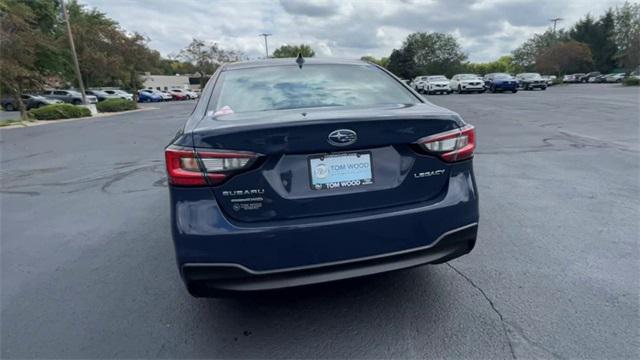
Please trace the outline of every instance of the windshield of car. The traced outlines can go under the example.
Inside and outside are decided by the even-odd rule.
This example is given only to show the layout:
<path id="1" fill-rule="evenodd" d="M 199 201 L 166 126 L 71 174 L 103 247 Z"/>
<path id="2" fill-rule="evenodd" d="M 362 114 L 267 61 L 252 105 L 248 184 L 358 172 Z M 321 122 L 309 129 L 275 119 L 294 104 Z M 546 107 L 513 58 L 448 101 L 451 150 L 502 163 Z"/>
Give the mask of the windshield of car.
<path id="1" fill-rule="evenodd" d="M 472 74 L 460 74 L 459 76 L 458 74 L 458 79 L 463 80 L 474 80 L 480 78 L 476 75 Z"/>
<path id="2" fill-rule="evenodd" d="M 510 79 L 512 78 L 511 75 L 502 73 L 498 73 L 493 75 L 493 78 L 498 79 Z"/>
<path id="3" fill-rule="evenodd" d="M 539 74 L 535 73 L 524 73 L 520 75 L 522 76 L 521 77 L 525 79 L 538 79 L 542 77 Z"/>
<path id="4" fill-rule="evenodd" d="M 444 76 L 431 76 L 427 79 L 429 79 L 429 81 L 447 81 L 447 78 Z"/>
<path id="5" fill-rule="evenodd" d="M 297 66 L 276 66 L 251 68 L 223 71 L 219 77 L 220 89 L 213 107 L 217 111 L 226 106 L 235 113 L 242 112 L 333 106 L 370 106 L 384 104 L 399 104 L 416 103 L 417 99 L 398 82 L 375 66 L 363 65 L 316 64 L 318 65 L 306 65 L 301 68 Z"/>

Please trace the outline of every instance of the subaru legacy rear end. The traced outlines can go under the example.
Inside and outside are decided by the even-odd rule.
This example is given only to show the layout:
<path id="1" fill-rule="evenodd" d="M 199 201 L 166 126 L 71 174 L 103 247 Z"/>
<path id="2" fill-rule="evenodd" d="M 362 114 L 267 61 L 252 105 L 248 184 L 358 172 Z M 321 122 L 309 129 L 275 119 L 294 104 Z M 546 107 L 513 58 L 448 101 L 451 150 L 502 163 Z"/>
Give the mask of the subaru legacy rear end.
<path id="1" fill-rule="evenodd" d="M 472 164 L 475 141 L 474 128 L 452 111 L 430 104 L 383 68 L 360 61 L 306 59 L 299 58 L 258 61 L 223 65 L 209 81 L 195 110 L 165 151 L 171 204 L 172 232 L 179 271 L 190 293 L 195 296 L 287 288 L 363 276 L 426 264 L 442 263 L 470 252 L 475 245 L 478 219 L 478 198 Z"/>

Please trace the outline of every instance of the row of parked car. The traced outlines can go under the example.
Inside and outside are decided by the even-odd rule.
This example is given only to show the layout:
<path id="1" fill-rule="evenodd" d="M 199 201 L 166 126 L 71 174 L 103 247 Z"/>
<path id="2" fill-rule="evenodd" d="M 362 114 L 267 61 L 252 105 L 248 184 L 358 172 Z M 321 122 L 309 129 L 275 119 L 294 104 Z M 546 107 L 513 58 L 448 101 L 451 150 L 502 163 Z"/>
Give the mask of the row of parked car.
<path id="1" fill-rule="evenodd" d="M 138 102 L 158 102 L 163 101 L 182 100 L 186 100 L 197 99 L 199 95 L 195 92 L 191 90 L 175 88 L 175 89 L 162 90 L 156 89 L 143 89 L 138 92 Z"/>
<path id="2" fill-rule="evenodd" d="M 75 90 L 46 90 L 39 93 L 21 95 L 21 99 L 27 110 L 58 103 L 67 103 L 75 105 L 81 105 L 83 101 L 81 93 Z M 163 91 L 154 89 L 144 89 L 138 91 L 137 102 L 153 102 L 177 100 L 183 100 L 198 99 L 198 93 L 185 89 L 171 89 Z M 134 101 L 134 95 L 123 90 L 102 89 L 91 89 L 85 91 L 85 98 L 89 104 L 93 104 L 110 99 L 122 99 Z M 7 111 L 15 111 L 20 108 L 13 98 L 5 98 L 0 101 L 0 105 Z"/>
<path id="3" fill-rule="evenodd" d="M 456 74 L 450 79 L 442 75 L 423 76 L 419 76 L 407 83 L 417 91 L 421 93 L 432 94 L 450 94 L 454 92 L 461 93 L 482 93 L 486 91 L 497 92 L 509 91 L 515 94 L 519 89 L 530 90 L 539 89 L 544 90 L 553 84 L 556 76 L 542 76 L 537 73 L 522 73 L 515 76 L 505 73 L 490 73 L 483 76 L 475 74 Z"/>
<path id="4" fill-rule="evenodd" d="M 596 72 L 582 73 L 571 74 L 563 76 L 563 82 L 568 83 L 619 83 L 623 81 L 626 77 L 631 77 L 635 78 L 640 79 L 640 74 L 633 72 L 629 74 L 623 72 L 617 73 L 603 74 L 599 72 L 595 71 Z"/>

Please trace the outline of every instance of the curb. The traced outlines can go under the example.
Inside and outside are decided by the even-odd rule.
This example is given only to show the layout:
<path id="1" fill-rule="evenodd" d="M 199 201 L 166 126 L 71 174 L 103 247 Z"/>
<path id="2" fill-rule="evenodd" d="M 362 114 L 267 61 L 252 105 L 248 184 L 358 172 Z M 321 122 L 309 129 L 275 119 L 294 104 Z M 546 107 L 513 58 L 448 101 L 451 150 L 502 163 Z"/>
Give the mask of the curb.
<path id="1" fill-rule="evenodd" d="M 119 112 L 103 113 L 99 113 L 96 115 L 85 117 L 68 119 L 52 120 L 36 120 L 15 124 L 17 125 L 11 125 L 0 127 L 0 131 L 8 129 L 22 128 L 26 128 L 36 126 L 54 124 L 74 121 L 96 119 L 119 115 L 132 113 L 144 111 L 155 110 L 160 109 L 155 107 L 146 107 L 133 110 Z"/>

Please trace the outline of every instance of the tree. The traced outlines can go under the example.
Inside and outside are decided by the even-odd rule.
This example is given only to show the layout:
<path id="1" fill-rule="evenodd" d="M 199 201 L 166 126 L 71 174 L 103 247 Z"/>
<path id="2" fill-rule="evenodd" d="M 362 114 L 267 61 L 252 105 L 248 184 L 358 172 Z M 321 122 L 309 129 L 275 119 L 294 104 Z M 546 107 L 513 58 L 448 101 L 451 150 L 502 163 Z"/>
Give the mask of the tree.
<path id="1" fill-rule="evenodd" d="M 389 58 L 387 57 L 382 57 L 378 59 L 372 56 L 363 56 L 362 55 L 361 60 L 373 63 L 385 68 L 388 66 L 389 62 Z"/>
<path id="2" fill-rule="evenodd" d="M 537 56 L 535 61 L 536 65 L 536 71 L 544 73 L 553 73 L 559 75 L 566 73 L 588 71 L 592 68 L 593 64 L 592 55 L 588 45 L 579 42 L 573 41 L 561 42 L 557 43 L 545 49 Z"/>
<path id="3" fill-rule="evenodd" d="M 397 76 L 404 79 L 411 79 L 415 77 L 417 73 L 416 65 L 413 59 L 413 54 L 411 53 L 411 49 L 394 49 L 391 54 L 389 58 L 389 62 L 386 68 Z"/>
<path id="4" fill-rule="evenodd" d="M 315 53 L 313 49 L 308 45 L 304 44 L 298 45 L 285 45 L 281 46 L 274 51 L 272 56 L 275 58 L 294 58 L 298 56 L 298 54 L 302 54 L 303 57 L 314 57 Z"/>
<path id="5" fill-rule="evenodd" d="M 71 1 L 67 6 L 70 24 L 73 35 L 81 73 L 84 82 L 87 87 L 110 85 L 121 85 L 123 81 L 128 75 L 126 70 L 123 66 L 126 61 L 132 61 L 122 57 L 118 50 L 118 46 L 123 40 L 124 35 L 117 23 L 96 9 L 89 10 L 75 1 Z M 58 44 L 61 48 L 68 49 L 66 35 L 57 39 Z M 67 58 L 71 59 L 70 51 Z"/>
<path id="6" fill-rule="evenodd" d="M 512 56 L 506 55 L 501 57 L 497 60 L 492 62 L 482 63 L 468 63 L 464 64 L 463 68 L 464 68 L 463 72 L 485 75 L 484 74 L 499 72 L 508 73 L 518 73 L 523 71 L 524 69 L 520 66 L 514 63 Z"/>
<path id="7" fill-rule="evenodd" d="M 535 34 L 512 52 L 513 59 L 513 63 L 519 66 L 525 70 L 533 70 L 535 67 L 536 57 L 540 55 L 544 50 L 557 43 L 568 40 L 568 36 L 562 29 L 555 32 L 549 28 L 548 30 L 541 34 Z"/>
<path id="8" fill-rule="evenodd" d="M 614 57 L 616 52 L 615 42 L 613 40 L 613 13 L 610 9 L 597 21 L 589 15 L 577 22 L 569 32 L 570 37 L 574 40 L 588 45 L 593 55 L 593 58 L 596 69 L 604 73 L 611 71 L 615 66 L 615 61 Z"/>
<path id="9" fill-rule="evenodd" d="M 421 74 L 437 74 L 452 75 L 457 72 L 462 68 L 462 62 L 466 60 L 467 56 L 462 50 L 456 39 L 451 35 L 442 33 L 426 33 L 418 32 L 409 35 L 405 40 L 401 49 L 393 51 L 389 59 L 389 63 L 388 68 L 397 75 L 404 78 L 412 78 Z"/>
<path id="10" fill-rule="evenodd" d="M 200 84 L 203 89 L 205 83 L 206 75 L 214 72 L 221 63 L 232 62 L 240 60 L 242 56 L 242 53 L 231 50 L 225 50 L 216 43 L 211 43 L 198 39 L 194 38 L 190 44 L 180 52 L 179 57 L 192 64 L 200 76 Z"/>
<path id="11" fill-rule="evenodd" d="M 616 58 L 620 66 L 628 70 L 635 68 L 640 66 L 640 4 L 625 2 L 621 7 L 617 7 L 614 13 L 614 37 L 617 48 Z"/>
<path id="12" fill-rule="evenodd" d="M 18 105 L 22 120 L 26 120 L 27 116 L 25 108 L 20 96 L 25 89 L 35 89 L 41 87 L 43 74 L 37 66 L 38 54 L 39 49 L 49 48 L 46 38 L 38 26 L 37 17 L 30 7 L 20 0 L 5 0 L 0 2 L 0 49 L 0 80 L 1 92 L 10 94 Z"/>

